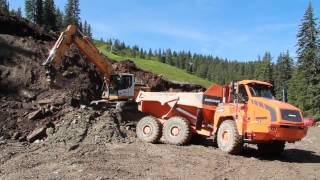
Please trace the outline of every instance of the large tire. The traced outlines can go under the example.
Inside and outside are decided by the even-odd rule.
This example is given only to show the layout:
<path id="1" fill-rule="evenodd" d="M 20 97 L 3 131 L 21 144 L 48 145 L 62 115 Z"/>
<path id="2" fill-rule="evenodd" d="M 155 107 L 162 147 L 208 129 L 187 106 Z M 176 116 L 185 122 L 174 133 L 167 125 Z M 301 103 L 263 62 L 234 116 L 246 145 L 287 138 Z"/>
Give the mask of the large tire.
<path id="1" fill-rule="evenodd" d="M 270 143 L 263 143 L 257 144 L 258 148 L 258 154 L 262 155 L 273 156 L 280 156 L 283 152 L 285 148 L 285 142 L 281 141 L 274 141 Z"/>
<path id="2" fill-rule="evenodd" d="M 176 117 L 171 117 L 165 124 L 163 130 L 163 135 L 166 142 L 170 144 L 177 145 L 184 145 L 188 143 L 191 137 L 191 129 L 189 121 L 183 117 L 175 116 Z"/>
<path id="3" fill-rule="evenodd" d="M 147 117 L 143 117 L 138 123 L 136 129 L 137 136 L 141 141 L 149 143 L 155 143 L 159 141 L 162 135 L 162 126 L 160 122 L 155 118 L 151 116 L 145 116 Z"/>
<path id="4" fill-rule="evenodd" d="M 218 146 L 221 150 L 230 154 L 237 154 L 241 149 L 243 144 L 241 136 L 239 135 L 235 121 L 231 120 L 226 120 L 224 121 L 223 121 L 218 130 L 217 136 L 217 140 Z"/>

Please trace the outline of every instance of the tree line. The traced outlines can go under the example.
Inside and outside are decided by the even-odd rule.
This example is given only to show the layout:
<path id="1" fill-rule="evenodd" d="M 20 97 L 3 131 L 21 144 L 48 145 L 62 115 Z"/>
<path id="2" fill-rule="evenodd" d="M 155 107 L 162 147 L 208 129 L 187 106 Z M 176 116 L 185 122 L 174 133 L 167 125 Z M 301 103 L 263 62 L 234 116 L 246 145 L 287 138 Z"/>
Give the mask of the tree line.
<path id="1" fill-rule="evenodd" d="M 80 4 L 79 0 L 68 0 L 65 6 L 64 11 L 60 10 L 55 4 L 54 0 L 25 0 L 24 6 L 25 12 L 25 18 L 38 25 L 45 28 L 45 30 L 50 31 L 60 31 L 64 29 L 71 24 L 77 25 L 82 32 L 88 36 L 92 38 L 92 28 L 90 24 L 85 20 L 81 22 L 80 13 Z M 8 0 L 0 0 L 0 13 L 6 15 L 12 15 L 17 16 L 21 18 L 23 17 L 21 8 L 20 7 L 16 10 L 10 10 L 10 5 Z"/>
<path id="2" fill-rule="evenodd" d="M 122 56 L 145 59 L 146 60 L 155 60 L 175 66 L 188 72 L 211 81 L 218 84 L 225 84 L 231 81 L 235 81 L 245 79 L 254 79 L 271 82 L 275 84 L 275 93 L 278 98 L 280 98 L 282 94 L 282 89 L 287 88 L 287 83 L 291 76 L 293 68 L 293 59 L 290 57 L 289 52 L 284 52 L 279 55 L 275 63 L 274 64 L 270 52 L 266 52 L 261 58 L 259 57 L 255 60 L 244 62 L 233 60 L 224 59 L 210 55 L 205 55 L 194 53 L 193 54 L 189 51 L 174 51 L 169 48 L 164 50 L 162 49 L 154 50 L 150 49 L 147 51 L 136 45 L 132 46 L 132 47 L 117 39 L 114 40 L 110 39 L 107 40 L 99 39 L 107 44 L 106 49 L 115 54 Z"/>
<path id="3" fill-rule="evenodd" d="M 8 1 L 6 0 L 0 0 L 0 14 L 7 15 L 14 15 L 20 17 L 22 17 L 22 12 L 21 8 L 19 8 L 16 10 L 12 9 L 11 11 L 10 9 L 10 5 Z"/>
<path id="4" fill-rule="evenodd" d="M 71 24 L 77 25 L 84 33 L 90 37 L 92 37 L 92 29 L 90 24 L 86 20 L 82 23 L 80 16 L 80 0 L 68 0 L 65 6 L 64 12 L 62 11 L 55 5 L 54 0 L 25 0 L 25 14 L 26 18 L 38 25 L 44 26 L 46 30 L 50 30 L 57 31 L 61 30 L 65 28 Z"/>
<path id="5" fill-rule="evenodd" d="M 175 51 L 170 49 L 146 50 L 136 45 L 130 46 L 117 39 L 99 40 L 107 43 L 106 49 L 115 54 L 122 56 L 151 60 L 155 60 L 181 68 L 188 72 L 209 80 L 215 83 L 221 84 L 244 79 L 255 79 L 270 82 L 274 84 L 274 91 L 276 99 L 281 99 L 284 90 L 288 91 L 288 101 L 297 106 L 305 112 L 305 116 L 311 116 L 320 121 L 320 30 L 318 20 L 314 15 L 312 4 L 309 3 L 301 22 L 297 36 L 297 48 L 295 60 L 291 57 L 288 51 L 280 53 L 277 57 L 272 57 L 271 52 L 266 52 L 260 57 L 251 61 L 243 62 L 215 57 L 211 55 L 205 55 L 194 53 L 193 54 L 189 51 Z"/>

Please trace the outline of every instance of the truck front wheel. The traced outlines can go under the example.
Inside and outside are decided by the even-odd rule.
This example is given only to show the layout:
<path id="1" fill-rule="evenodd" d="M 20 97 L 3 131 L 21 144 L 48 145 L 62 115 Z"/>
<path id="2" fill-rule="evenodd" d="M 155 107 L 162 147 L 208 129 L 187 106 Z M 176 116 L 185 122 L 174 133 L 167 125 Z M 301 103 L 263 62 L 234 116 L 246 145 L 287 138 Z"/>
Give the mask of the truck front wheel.
<path id="1" fill-rule="evenodd" d="M 164 137 L 166 142 L 170 144 L 177 145 L 183 145 L 188 143 L 191 137 L 191 129 L 189 121 L 183 117 L 175 116 L 176 117 L 172 117 L 164 124 L 163 133 Z"/>
<path id="2" fill-rule="evenodd" d="M 285 146 L 285 142 L 281 141 L 274 141 L 270 143 L 263 143 L 257 144 L 258 148 L 258 153 L 262 155 L 279 156 L 283 153 Z"/>
<path id="3" fill-rule="evenodd" d="M 227 152 L 231 154 L 237 154 L 240 150 L 242 146 L 242 139 L 238 132 L 237 127 L 235 121 L 231 120 L 226 120 L 224 121 L 223 121 L 218 130 L 217 136 L 217 140 L 218 146 L 222 151 Z"/>
<path id="4" fill-rule="evenodd" d="M 155 143 L 159 141 L 162 135 L 162 126 L 160 122 L 155 118 L 151 116 L 145 116 L 147 117 L 143 117 L 138 123 L 136 129 L 137 136 L 141 141 L 151 143 Z"/>

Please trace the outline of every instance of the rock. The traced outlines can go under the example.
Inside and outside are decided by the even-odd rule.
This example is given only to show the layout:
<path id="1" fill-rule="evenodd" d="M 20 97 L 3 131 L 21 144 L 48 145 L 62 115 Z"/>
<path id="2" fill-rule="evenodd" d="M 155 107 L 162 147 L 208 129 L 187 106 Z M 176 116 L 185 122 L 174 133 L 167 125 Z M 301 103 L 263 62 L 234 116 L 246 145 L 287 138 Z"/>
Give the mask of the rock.
<path id="1" fill-rule="evenodd" d="M 23 121 L 23 118 L 18 117 L 17 120 L 18 124 L 19 123 Z"/>
<path id="2" fill-rule="evenodd" d="M 80 99 L 75 98 L 71 98 L 70 103 L 69 104 L 73 107 L 79 107 L 80 105 Z"/>
<path id="3" fill-rule="evenodd" d="M 49 110 L 52 112 L 56 112 L 57 111 L 61 109 L 55 106 L 50 106 Z"/>
<path id="4" fill-rule="evenodd" d="M 18 138 L 19 142 L 27 141 L 26 140 L 26 136 L 21 136 L 20 138 L 19 136 L 19 140 Z"/>
<path id="5" fill-rule="evenodd" d="M 32 142 L 36 141 L 35 140 L 44 138 L 46 135 L 46 128 L 44 127 L 40 127 L 42 128 L 38 128 L 31 132 L 27 137 L 27 141 Z"/>
<path id="6" fill-rule="evenodd" d="M 18 94 L 21 96 L 27 98 L 31 100 L 34 100 L 36 97 L 35 93 L 24 89 L 20 90 L 19 89 Z"/>
<path id="7" fill-rule="evenodd" d="M 0 140 L 0 145 L 5 144 L 6 144 L 6 141 L 4 140 Z"/>
<path id="8" fill-rule="evenodd" d="M 52 99 L 41 99 L 43 100 L 39 100 L 37 103 L 40 105 L 44 105 L 47 104 L 54 102 L 53 101 Z"/>
<path id="9" fill-rule="evenodd" d="M 74 72 L 66 71 L 62 73 L 62 76 L 66 78 L 72 78 L 76 75 L 75 74 Z"/>
<path id="10" fill-rule="evenodd" d="M 87 106 L 85 105 L 80 105 L 80 109 L 87 109 Z"/>
<path id="11" fill-rule="evenodd" d="M 54 128 L 47 128 L 46 130 L 46 134 L 49 136 L 53 134 L 54 132 Z"/>
<path id="12" fill-rule="evenodd" d="M 29 114 L 28 117 L 29 120 L 34 120 L 40 118 L 42 115 L 43 117 L 42 110 L 40 109 L 38 110 L 37 110 Z"/>
<path id="13" fill-rule="evenodd" d="M 77 143 L 75 144 L 73 144 L 69 146 L 68 151 L 76 150 L 79 146 L 79 144 Z"/>
<path id="14" fill-rule="evenodd" d="M 42 141 L 38 139 L 33 142 L 33 143 L 38 144 L 42 142 Z"/>
<path id="15" fill-rule="evenodd" d="M 12 137 L 12 139 L 17 140 L 18 140 L 21 135 L 21 133 L 19 132 L 15 132 Z"/>

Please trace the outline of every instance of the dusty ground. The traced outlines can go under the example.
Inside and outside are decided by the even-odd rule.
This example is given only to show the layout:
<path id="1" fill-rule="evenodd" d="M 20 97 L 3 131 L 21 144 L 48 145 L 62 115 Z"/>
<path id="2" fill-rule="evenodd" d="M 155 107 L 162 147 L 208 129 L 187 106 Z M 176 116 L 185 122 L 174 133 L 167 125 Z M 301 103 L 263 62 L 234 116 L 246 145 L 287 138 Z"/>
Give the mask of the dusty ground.
<path id="1" fill-rule="evenodd" d="M 200 179 L 312 179 L 320 179 L 320 144 L 318 143 L 320 136 L 320 128 L 311 128 L 307 137 L 300 142 L 293 144 L 288 144 L 282 157 L 275 158 L 271 158 L 260 157 L 256 155 L 256 151 L 254 146 L 245 148 L 240 155 L 236 156 L 232 155 L 228 155 L 213 147 L 205 147 L 205 142 L 199 145 L 191 145 L 182 147 L 163 144 L 146 144 L 136 141 L 132 143 L 121 143 L 100 145 L 82 144 L 76 150 L 68 150 L 65 146 L 49 144 L 45 142 L 36 144 L 26 145 L 19 143 L 8 143 L 1 145 L 0 156 L 0 179 Z"/>

